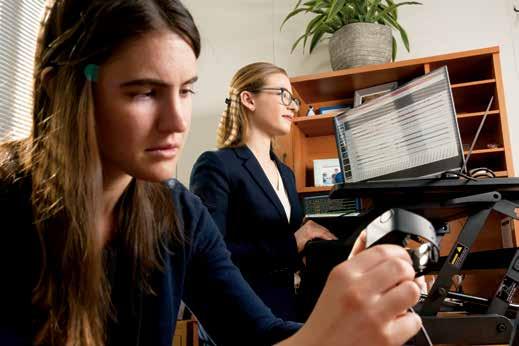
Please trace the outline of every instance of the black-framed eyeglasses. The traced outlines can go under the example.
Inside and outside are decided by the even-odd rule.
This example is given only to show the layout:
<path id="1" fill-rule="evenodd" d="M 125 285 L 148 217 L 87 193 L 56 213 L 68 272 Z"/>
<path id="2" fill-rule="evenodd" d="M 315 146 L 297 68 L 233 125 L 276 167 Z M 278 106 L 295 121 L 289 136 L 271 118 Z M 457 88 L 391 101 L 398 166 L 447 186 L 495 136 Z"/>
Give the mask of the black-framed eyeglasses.
<path id="1" fill-rule="evenodd" d="M 288 107 L 292 105 L 292 103 L 294 103 L 296 113 L 299 109 L 301 104 L 300 100 L 296 98 L 286 89 L 282 87 L 277 88 L 271 87 L 267 87 L 263 88 L 259 88 L 250 91 L 256 93 L 256 92 L 267 91 L 278 91 L 281 98 L 281 104 L 282 104 Z"/>

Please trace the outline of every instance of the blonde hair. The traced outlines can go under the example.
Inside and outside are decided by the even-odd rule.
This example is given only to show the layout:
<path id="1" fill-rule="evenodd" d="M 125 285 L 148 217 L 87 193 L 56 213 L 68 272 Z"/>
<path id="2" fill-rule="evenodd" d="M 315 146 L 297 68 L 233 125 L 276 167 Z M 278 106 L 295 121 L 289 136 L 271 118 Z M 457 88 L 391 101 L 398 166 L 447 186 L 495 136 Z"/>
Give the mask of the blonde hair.
<path id="1" fill-rule="evenodd" d="M 253 92 L 263 87 L 267 77 L 273 74 L 282 74 L 287 75 L 285 70 L 270 63 L 264 62 L 257 62 L 245 66 L 238 70 L 232 79 L 230 84 L 228 96 L 226 100 L 227 106 L 222 114 L 217 131 L 217 148 L 235 147 L 243 145 L 248 132 L 248 120 L 247 111 L 240 99 L 240 94 L 244 91 L 249 91 Z"/>

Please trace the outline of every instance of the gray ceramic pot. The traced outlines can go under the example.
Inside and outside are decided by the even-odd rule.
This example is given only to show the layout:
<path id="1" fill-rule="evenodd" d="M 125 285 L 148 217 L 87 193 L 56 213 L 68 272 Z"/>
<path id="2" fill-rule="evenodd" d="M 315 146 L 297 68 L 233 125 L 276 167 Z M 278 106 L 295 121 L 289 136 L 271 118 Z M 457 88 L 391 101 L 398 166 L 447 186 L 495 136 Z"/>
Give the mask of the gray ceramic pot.
<path id="1" fill-rule="evenodd" d="M 331 63 L 333 70 L 337 70 L 371 64 L 387 63 L 391 61 L 392 53 L 392 32 L 389 26 L 371 23 L 353 23 L 345 26 L 334 33 L 330 40 L 329 48 Z"/>

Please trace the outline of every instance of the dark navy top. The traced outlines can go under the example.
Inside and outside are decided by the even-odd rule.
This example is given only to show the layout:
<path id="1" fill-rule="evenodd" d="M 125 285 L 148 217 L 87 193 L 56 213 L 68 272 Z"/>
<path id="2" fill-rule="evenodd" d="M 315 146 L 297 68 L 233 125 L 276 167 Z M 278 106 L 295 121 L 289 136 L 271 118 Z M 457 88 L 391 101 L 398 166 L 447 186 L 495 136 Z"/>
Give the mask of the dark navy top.
<path id="1" fill-rule="evenodd" d="M 287 322 L 275 317 L 256 295 L 242 277 L 239 271 L 231 261 L 229 253 L 218 229 L 204 205 L 178 181 L 172 179 L 168 183 L 180 224 L 185 236 L 184 246 L 172 245 L 164 254 L 164 270 L 152 273 L 151 282 L 156 295 L 140 293 L 125 276 L 124 258 L 117 252 L 117 247 L 107 252 L 112 283 L 112 299 L 118 319 L 107 326 L 109 345 L 144 345 L 171 346 L 173 333 L 181 299 L 189 306 L 218 345 L 271 345 L 291 335 L 301 326 L 297 323 Z M 32 290 L 40 271 L 41 259 L 40 245 L 33 225 L 30 198 L 30 182 L 21 180 L 14 184 L 0 184 L 1 243 L 0 248 L 0 345 L 30 345 L 34 334 L 34 319 L 39 313 L 31 303 Z"/>
<path id="2" fill-rule="evenodd" d="M 205 152 L 198 159 L 193 168 L 190 181 L 190 189 L 199 196 L 208 209 L 223 236 L 230 251 L 234 262 L 239 268 L 247 281 L 259 296 L 276 315 L 288 320 L 298 320 L 297 303 L 294 286 L 294 273 L 302 267 L 302 261 L 298 253 L 296 241 L 294 234 L 302 224 L 303 214 L 296 188 L 294 175 L 290 168 L 285 165 L 271 152 L 271 159 L 276 163 L 291 206 L 290 218 L 288 218 L 283 206 L 271 183 L 250 149 L 246 146 Z"/>

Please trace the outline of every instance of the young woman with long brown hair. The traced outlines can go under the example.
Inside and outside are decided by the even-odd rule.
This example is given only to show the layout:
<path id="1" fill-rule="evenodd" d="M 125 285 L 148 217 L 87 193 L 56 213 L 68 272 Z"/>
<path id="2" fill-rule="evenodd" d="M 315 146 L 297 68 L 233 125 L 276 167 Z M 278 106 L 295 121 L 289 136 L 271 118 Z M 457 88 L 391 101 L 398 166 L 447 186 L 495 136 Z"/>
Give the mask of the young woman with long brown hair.
<path id="1" fill-rule="evenodd" d="M 0 345 L 170 345 L 181 298 L 192 309 L 219 345 L 314 345 L 390 344 L 402 343 L 419 329 L 420 319 L 404 311 L 418 300 L 418 288 L 412 280 L 414 275 L 409 258 L 404 250 L 390 246 L 382 246 L 362 252 L 333 271 L 313 314 L 304 327 L 276 318 L 248 286 L 235 266 L 211 217 L 201 202 L 172 177 L 177 157 L 190 123 L 193 86 L 197 78 L 196 61 L 201 49 L 198 31 L 189 13 L 178 0 L 56 0 L 47 12 L 36 55 L 32 136 L 26 139 L 2 144 L 0 148 L 0 209 L 2 224 L 0 311 Z"/>

